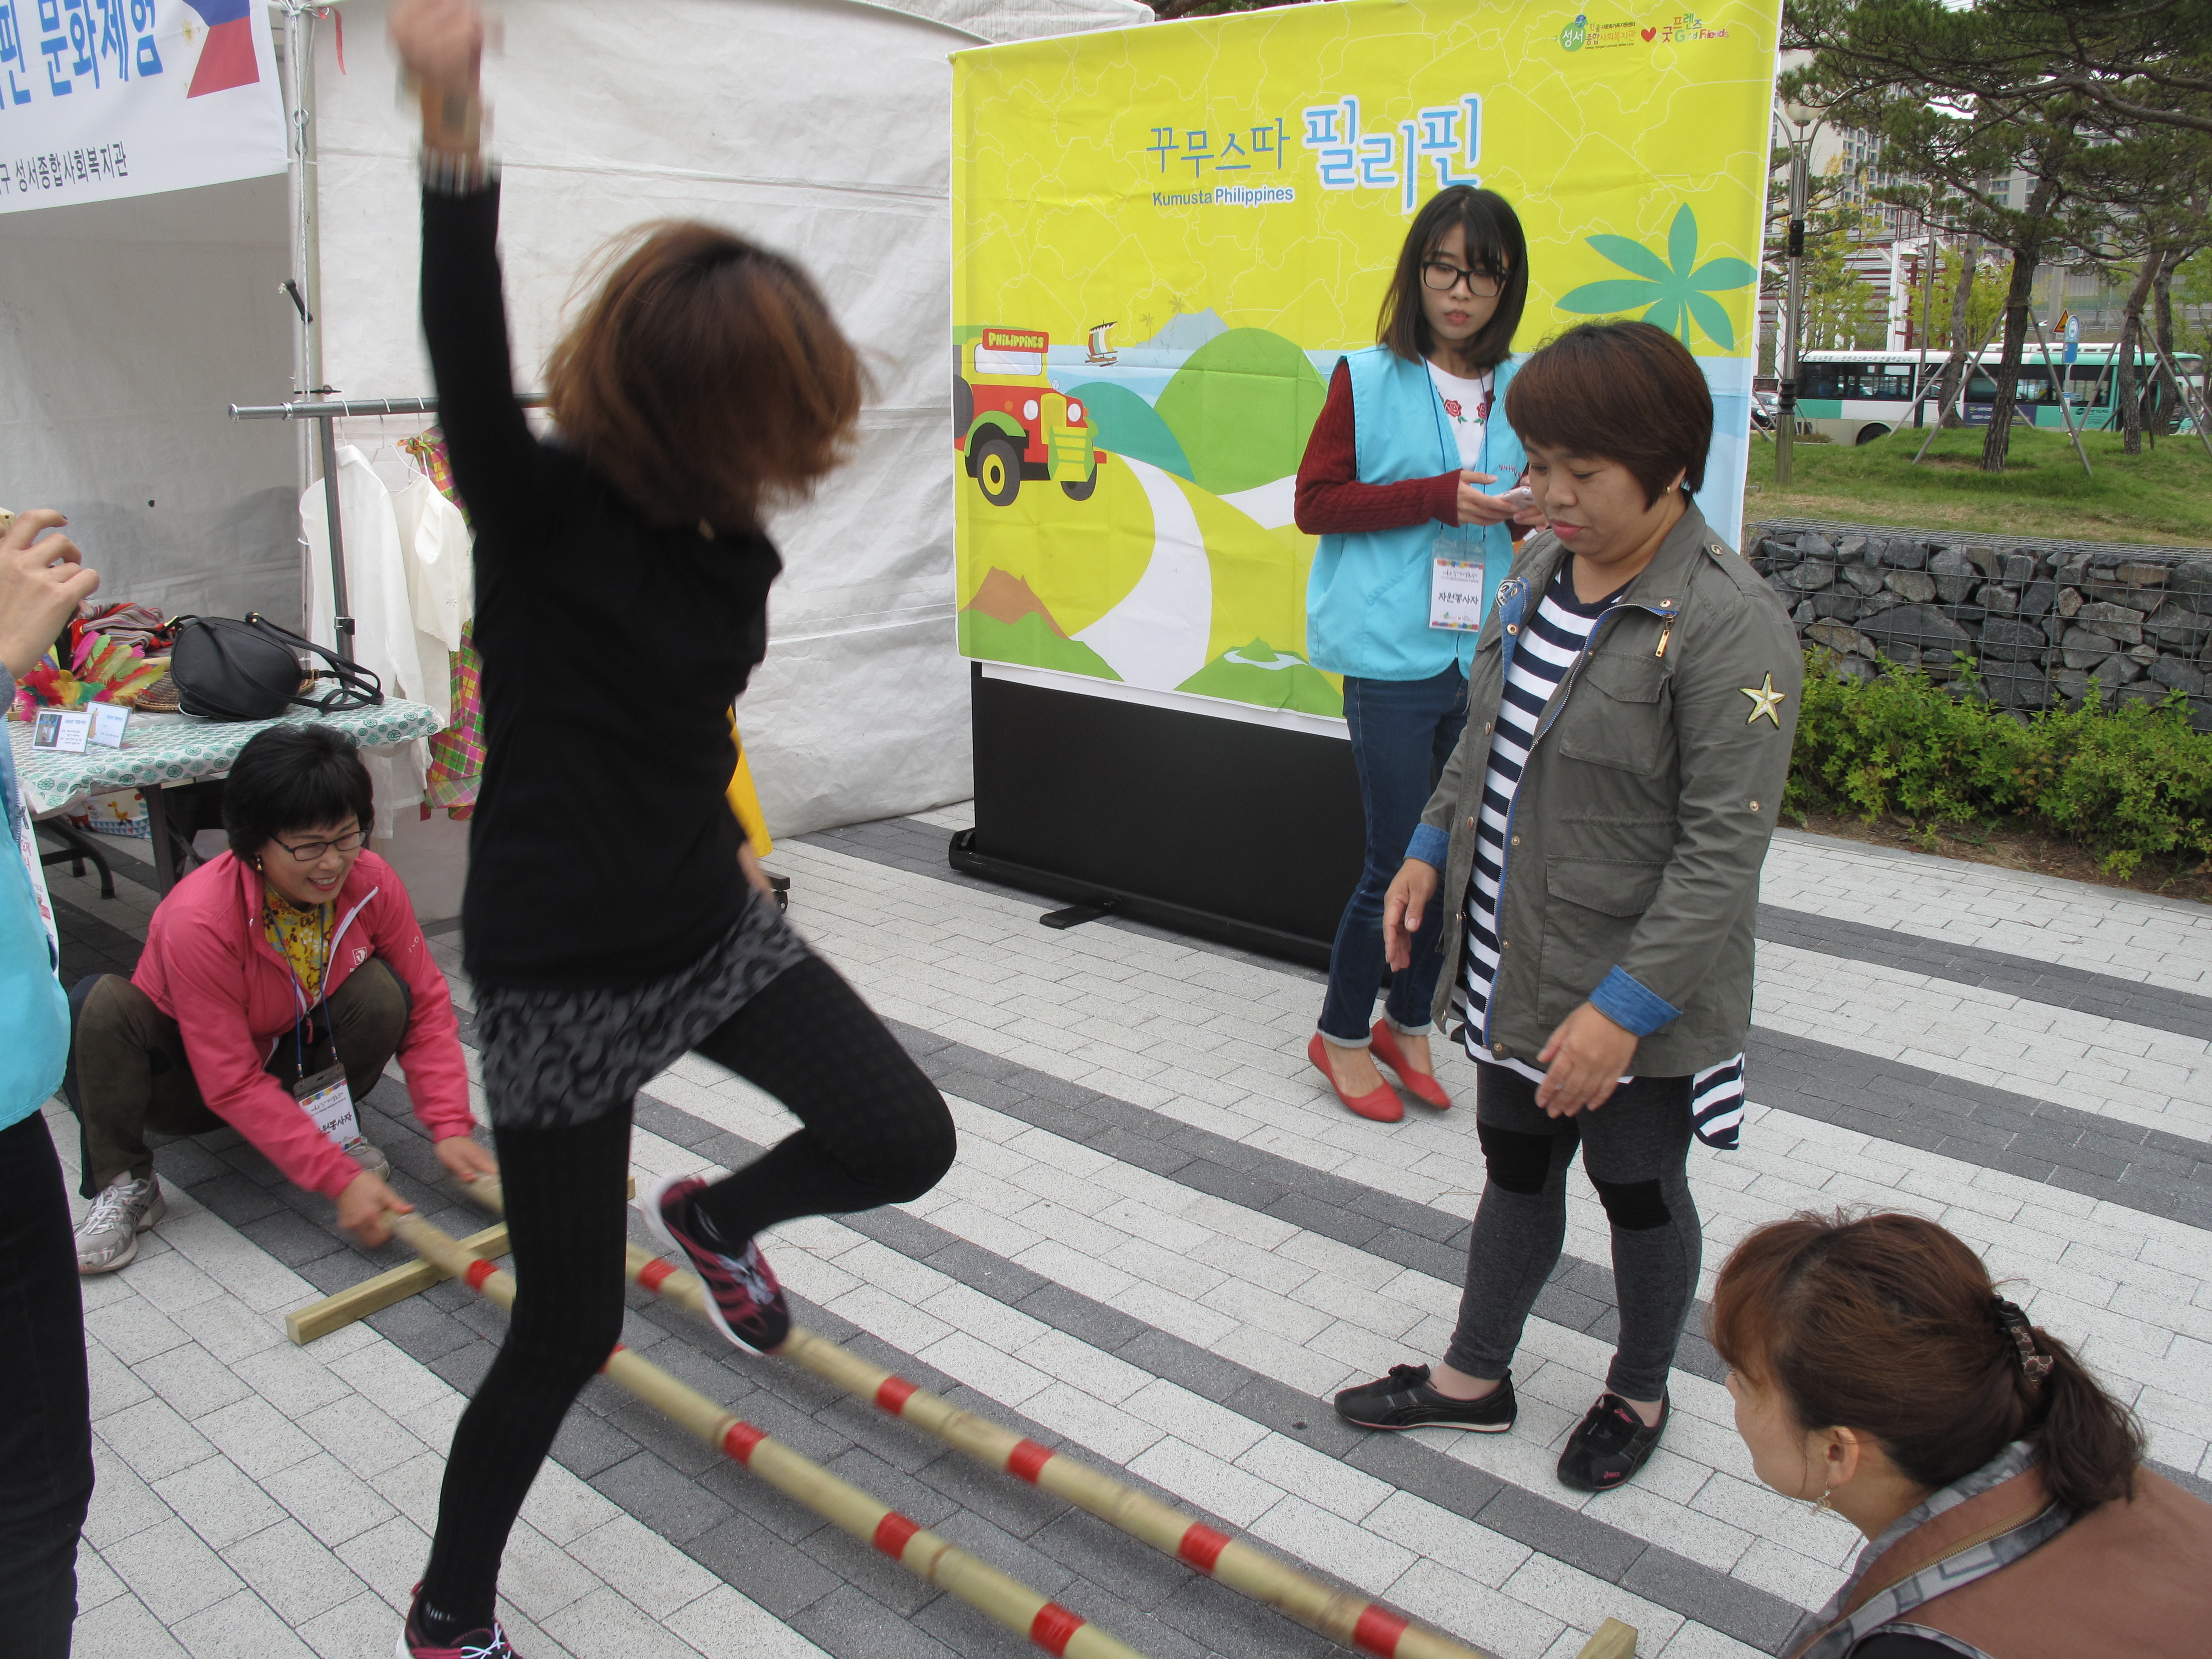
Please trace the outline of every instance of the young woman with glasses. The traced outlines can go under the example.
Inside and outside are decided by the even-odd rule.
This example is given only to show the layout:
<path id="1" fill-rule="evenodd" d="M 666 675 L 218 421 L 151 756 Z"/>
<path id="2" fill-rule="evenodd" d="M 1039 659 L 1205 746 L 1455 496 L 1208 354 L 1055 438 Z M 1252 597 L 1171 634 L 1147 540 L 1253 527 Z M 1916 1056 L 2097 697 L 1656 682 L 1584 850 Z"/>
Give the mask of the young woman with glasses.
<path id="1" fill-rule="evenodd" d="M 187 1135 L 233 1127 L 297 1185 L 337 1200 L 337 1223 L 373 1246 L 389 1237 L 383 1210 L 406 1208 L 386 1182 L 386 1158 L 357 1135 L 342 1146 L 303 1110 L 299 1085 L 337 1066 L 355 1103 L 365 1097 L 396 1054 L 414 1107 L 447 1170 L 465 1180 L 495 1170 L 490 1154 L 474 1141 L 467 1076 L 447 984 L 425 945 L 408 892 L 390 865 L 364 848 L 373 810 L 371 780 L 351 739 L 328 726 L 281 725 L 259 733 L 243 747 L 224 784 L 224 823 L 230 850 L 188 873 L 156 907 L 134 973 L 90 975 L 70 993 L 73 1032 L 64 1093 L 81 1119 L 82 1193 L 94 1206 L 76 1231 L 79 1272 L 99 1274 L 125 1267 L 167 1208 L 145 1134 Z"/>
<path id="2" fill-rule="evenodd" d="M 1450 1105 L 1430 1056 L 1431 1004 L 1439 970 L 1434 915 L 1417 944 L 1413 969 L 1395 975 L 1382 1020 L 1372 1019 L 1384 969 L 1382 899 L 1466 718 L 1468 677 L 1480 620 L 1512 560 L 1513 485 L 1525 462 L 1520 443 L 1501 415 L 1528 285 L 1526 240 L 1513 209 L 1496 192 L 1456 185 L 1433 196 L 1413 222 L 1378 316 L 1377 344 L 1340 359 L 1298 473 L 1295 519 L 1300 529 L 1322 538 L 1308 586 L 1308 654 L 1316 667 L 1344 676 L 1344 702 L 1366 824 L 1364 865 L 1334 937 L 1327 996 L 1308 1054 L 1345 1106 L 1362 1118 L 1395 1122 L 1404 1109 L 1375 1061 L 1389 1066 L 1415 1098 L 1439 1110 Z"/>

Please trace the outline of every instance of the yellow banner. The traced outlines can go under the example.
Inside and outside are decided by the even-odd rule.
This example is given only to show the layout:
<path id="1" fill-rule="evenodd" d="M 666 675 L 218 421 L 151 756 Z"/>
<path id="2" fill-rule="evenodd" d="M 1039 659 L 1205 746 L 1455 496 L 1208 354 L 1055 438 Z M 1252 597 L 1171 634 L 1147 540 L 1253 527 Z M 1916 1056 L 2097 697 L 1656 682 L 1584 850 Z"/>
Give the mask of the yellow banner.
<path id="1" fill-rule="evenodd" d="M 1462 0 L 1346 1 L 975 50 L 955 55 L 955 420 L 961 649 L 965 655 L 1073 674 L 1174 700 L 1206 697 L 1310 716 L 1340 715 L 1339 682 L 1305 662 L 1305 579 L 1316 544 L 1291 523 L 1295 475 L 1337 356 L 1375 343 L 1376 314 L 1413 214 L 1443 185 L 1476 182 L 1510 200 L 1528 234 L 1531 277 L 1517 351 L 1589 317 L 1641 316 L 1678 334 L 1706 369 L 1718 420 L 1700 506 L 1724 537 L 1739 534 L 1778 0 L 1725 0 L 1710 12 L 1578 14 L 1559 5 L 1470 4 Z"/>

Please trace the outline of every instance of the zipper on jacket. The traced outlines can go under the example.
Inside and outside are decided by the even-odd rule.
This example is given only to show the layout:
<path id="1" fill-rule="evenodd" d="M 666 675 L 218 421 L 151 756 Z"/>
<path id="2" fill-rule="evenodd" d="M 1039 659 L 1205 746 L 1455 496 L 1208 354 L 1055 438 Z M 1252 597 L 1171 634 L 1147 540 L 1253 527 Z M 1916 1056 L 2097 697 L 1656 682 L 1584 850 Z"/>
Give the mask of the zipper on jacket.
<path id="1" fill-rule="evenodd" d="M 1491 1026 L 1497 1002 L 1498 984 L 1504 973 L 1504 921 L 1508 866 L 1513 839 L 1513 824 L 1537 747 L 1565 703 L 1580 668 L 1594 649 L 1606 624 L 1616 615 L 1634 610 L 1662 618 L 1662 634 L 1656 655 L 1662 655 L 1678 611 L 1670 600 L 1659 605 L 1616 605 L 1597 617 L 1577 658 L 1569 665 L 1532 737 L 1520 782 L 1516 785 L 1503 833 L 1496 916 L 1499 943 L 1499 958 L 1485 1011 L 1481 1033 L 1482 1046 L 1491 1049 Z M 1512 635 L 1506 636 L 1501 665 L 1503 674 L 1510 676 Z M 1489 752 L 1485 750 L 1483 775 L 1486 780 Z M 1501 678 L 1501 702 L 1506 681 Z M 1464 896 L 1459 902 L 1464 912 Z M 1501 585 L 1501 605 L 1504 598 Z M 1516 592 L 1516 602 L 1523 596 Z"/>

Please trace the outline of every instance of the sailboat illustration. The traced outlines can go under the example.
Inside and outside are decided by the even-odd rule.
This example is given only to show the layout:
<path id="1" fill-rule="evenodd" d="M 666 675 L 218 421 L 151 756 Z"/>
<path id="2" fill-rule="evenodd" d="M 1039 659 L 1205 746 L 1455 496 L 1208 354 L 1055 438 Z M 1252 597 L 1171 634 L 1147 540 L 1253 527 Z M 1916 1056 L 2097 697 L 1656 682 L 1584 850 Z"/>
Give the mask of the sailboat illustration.
<path id="1" fill-rule="evenodd" d="M 1109 331 L 1117 324 L 1109 322 L 1094 326 L 1088 331 L 1088 349 L 1087 363 L 1096 366 L 1112 365 L 1119 360 L 1109 343 Z"/>

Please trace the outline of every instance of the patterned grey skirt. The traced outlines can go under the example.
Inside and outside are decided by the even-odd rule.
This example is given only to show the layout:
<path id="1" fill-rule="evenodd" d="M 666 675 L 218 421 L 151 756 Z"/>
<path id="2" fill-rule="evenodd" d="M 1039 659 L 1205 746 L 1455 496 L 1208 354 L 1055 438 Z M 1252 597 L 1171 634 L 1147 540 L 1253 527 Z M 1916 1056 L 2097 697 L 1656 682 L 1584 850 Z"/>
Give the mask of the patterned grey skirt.
<path id="1" fill-rule="evenodd" d="M 489 1112 L 495 1129 L 549 1129 L 587 1123 L 629 1102 L 643 1085 L 729 1019 L 780 974 L 811 954 L 771 900 L 749 889 L 747 906 L 730 931 L 695 963 L 659 979 L 617 989 L 524 990 L 479 986 L 477 996 L 477 1024 Z"/>

